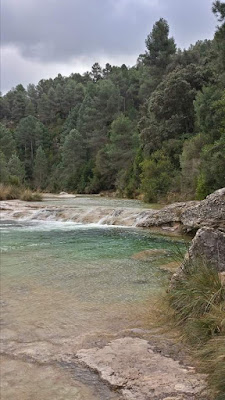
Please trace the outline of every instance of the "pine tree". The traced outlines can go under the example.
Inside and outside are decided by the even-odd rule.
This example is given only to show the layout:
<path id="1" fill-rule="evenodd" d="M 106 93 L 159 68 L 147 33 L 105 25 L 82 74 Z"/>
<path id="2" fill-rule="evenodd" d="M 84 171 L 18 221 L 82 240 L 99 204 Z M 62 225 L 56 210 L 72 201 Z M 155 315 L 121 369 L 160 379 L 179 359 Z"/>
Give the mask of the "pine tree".
<path id="1" fill-rule="evenodd" d="M 46 156 L 44 151 L 40 145 L 37 150 L 35 159 L 34 164 L 34 173 L 33 171 L 34 179 L 34 184 L 37 189 L 42 189 L 46 188 L 47 184 L 48 168 L 48 164 Z"/>
<path id="2" fill-rule="evenodd" d="M 10 157 L 16 150 L 15 145 L 15 141 L 13 137 L 12 132 L 8 129 L 2 124 L 0 122 L 0 147 L 1 151 L 4 155 L 7 161 Z"/>
<path id="3" fill-rule="evenodd" d="M 3 183 L 7 183 L 9 178 L 9 174 L 6 160 L 4 155 L 1 150 L 0 153 L 0 182 Z"/>
<path id="4" fill-rule="evenodd" d="M 86 150 L 84 142 L 82 137 L 80 133 L 76 129 L 72 129 L 65 139 L 62 150 L 62 163 L 64 170 L 64 178 L 66 187 L 71 190 L 75 190 L 77 188 L 81 174 L 81 168 L 84 164 L 86 160 Z"/>
<path id="5" fill-rule="evenodd" d="M 8 163 L 8 169 L 11 181 L 14 183 L 16 183 L 15 182 L 19 184 L 23 183 L 25 176 L 25 172 L 23 163 L 21 161 L 18 156 L 14 153 L 11 157 Z M 18 179 L 15 179 L 16 178 Z"/>
<path id="6" fill-rule="evenodd" d="M 175 42 L 173 38 L 169 38 L 169 25 L 165 19 L 162 18 L 154 24 L 152 32 L 147 36 L 146 43 L 147 51 L 144 57 L 145 63 L 155 67 L 164 68 L 170 63 L 171 57 L 176 51 L 176 47 Z"/>

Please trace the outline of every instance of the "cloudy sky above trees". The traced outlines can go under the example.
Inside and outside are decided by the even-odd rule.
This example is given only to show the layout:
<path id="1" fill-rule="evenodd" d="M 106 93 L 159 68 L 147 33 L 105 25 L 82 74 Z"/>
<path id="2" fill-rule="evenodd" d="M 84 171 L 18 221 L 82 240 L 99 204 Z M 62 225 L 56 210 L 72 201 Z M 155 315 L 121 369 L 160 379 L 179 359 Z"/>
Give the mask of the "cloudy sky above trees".
<path id="1" fill-rule="evenodd" d="M 53 77 L 60 73 L 67 76 L 72 72 L 84 72 L 91 69 L 92 64 L 97 61 L 103 66 L 107 62 L 117 65 L 124 63 L 131 66 L 135 63 L 139 54 L 144 52 L 146 35 L 151 31 L 154 23 L 161 17 L 165 18 L 168 22 L 170 27 L 170 34 L 174 37 L 178 47 L 186 48 L 200 39 L 212 39 L 217 21 L 211 11 L 212 0 L 73 0 L 2 0 L 2 41 L 2 78 L 1 89 L 3 93 L 20 82 L 25 86 L 29 83 L 36 83 L 43 78 Z"/>

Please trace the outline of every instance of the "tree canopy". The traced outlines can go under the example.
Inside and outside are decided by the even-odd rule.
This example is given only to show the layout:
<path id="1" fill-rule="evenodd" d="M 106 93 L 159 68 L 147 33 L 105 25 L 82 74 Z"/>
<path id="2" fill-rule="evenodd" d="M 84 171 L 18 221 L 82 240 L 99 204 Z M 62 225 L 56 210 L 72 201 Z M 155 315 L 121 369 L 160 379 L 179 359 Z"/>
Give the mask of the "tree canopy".
<path id="1" fill-rule="evenodd" d="M 198 41 L 187 49 L 182 50 L 177 48 L 174 38 L 170 36 L 169 23 L 162 17 L 156 22 L 145 41 L 146 51 L 138 56 L 136 65 L 129 67 L 124 64 L 120 66 L 94 64 L 90 72 L 83 74 L 73 73 L 68 78 L 59 74 L 53 79 L 43 79 L 36 85 L 30 83 L 26 89 L 20 84 L 0 98 L 0 146 L 1 181 L 27 185 L 32 188 L 56 191 L 65 190 L 84 193 L 98 193 L 104 190 L 113 190 L 122 195 L 131 197 L 144 196 L 147 201 L 155 201 L 166 200 L 174 195 L 178 198 L 202 198 L 214 190 L 225 185 L 225 146 L 224 142 L 225 132 L 225 2 L 215 0 L 211 8 L 218 22 L 213 40 Z"/>

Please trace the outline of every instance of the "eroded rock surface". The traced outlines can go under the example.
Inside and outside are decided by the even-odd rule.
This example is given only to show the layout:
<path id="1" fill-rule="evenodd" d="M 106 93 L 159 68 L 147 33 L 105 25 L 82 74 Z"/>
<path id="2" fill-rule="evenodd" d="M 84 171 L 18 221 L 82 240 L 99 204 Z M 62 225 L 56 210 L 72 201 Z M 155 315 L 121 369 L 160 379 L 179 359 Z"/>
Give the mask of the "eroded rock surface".
<path id="1" fill-rule="evenodd" d="M 204 392 L 205 385 L 204 380 L 204 376 L 196 373 L 193 368 L 184 367 L 178 362 L 169 357 L 164 356 L 154 350 L 146 340 L 136 338 L 127 337 L 115 340 L 102 348 L 83 349 L 77 352 L 77 358 L 91 369 L 97 371 L 102 379 L 115 388 L 120 388 L 125 400 L 166 400 L 170 399 L 177 400 L 189 400 L 206 399 Z"/>
<path id="2" fill-rule="evenodd" d="M 225 233 L 217 229 L 209 228 L 205 228 L 199 229 L 196 235 L 193 240 L 190 248 L 188 254 L 189 259 L 193 261 L 198 260 L 196 259 L 203 258 L 207 262 L 215 266 L 218 271 L 221 272 L 225 271 Z"/>

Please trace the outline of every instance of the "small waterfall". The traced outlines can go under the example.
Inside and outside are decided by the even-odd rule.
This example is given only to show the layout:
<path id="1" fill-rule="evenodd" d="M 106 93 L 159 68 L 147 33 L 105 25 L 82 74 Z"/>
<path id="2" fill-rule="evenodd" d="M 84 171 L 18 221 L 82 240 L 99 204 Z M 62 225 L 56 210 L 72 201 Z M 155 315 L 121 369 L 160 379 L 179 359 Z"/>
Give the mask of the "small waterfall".
<path id="1" fill-rule="evenodd" d="M 2 202 L 1 207 L 2 212 L 1 214 L 3 220 L 12 220 L 16 219 L 22 221 L 31 222 L 38 221 L 61 221 L 72 222 L 80 224 L 116 225 L 117 226 L 142 226 L 148 217 L 155 216 L 153 215 L 158 211 L 149 209 L 149 210 L 126 208 L 113 208 L 97 206 L 89 208 L 85 207 L 73 207 L 75 208 L 66 207 L 60 208 L 56 206 L 38 206 L 30 204 L 28 205 L 21 202 L 16 202 L 12 203 L 8 202 Z"/>

